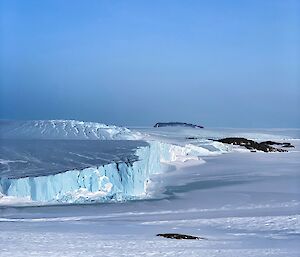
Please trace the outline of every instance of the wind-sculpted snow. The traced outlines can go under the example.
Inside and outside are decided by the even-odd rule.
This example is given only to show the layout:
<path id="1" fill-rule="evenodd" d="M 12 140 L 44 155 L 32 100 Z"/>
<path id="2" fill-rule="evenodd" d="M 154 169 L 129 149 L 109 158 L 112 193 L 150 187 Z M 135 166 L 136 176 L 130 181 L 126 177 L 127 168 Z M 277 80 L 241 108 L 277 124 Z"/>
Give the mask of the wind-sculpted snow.
<path id="1" fill-rule="evenodd" d="M 93 122 L 86 122 L 71 120 L 39 120 L 37 121 L 0 121 L 0 138 L 21 139 L 87 139 L 110 140 L 139 139 L 139 133 L 133 133 L 128 128 L 120 127 Z"/>
<path id="2" fill-rule="evenodd" d="M 112 162 L 107 164 L 80 169 L 75 169 L 55 174 L 56 173 L 40 176 L 33 176 L 32 173 L 28 176 L 24 177 L 17 177 L 3 176 L 0 180 L 0 187 L 1 193 L 5 196 L 11 196 L 28 199 L 41 202 L 82 202 L 119 200 L 123 200 L 146 196 L 147 192 L 147 186 L 151 174 L 158 173 L 162 170 L 161 163 L 165 162 L 184 161 L 192 159 L 194 160 L 200 158 L 197 156 L 210 155 L 209 151 L 200 147 L 190 145 L 184 146 L 179 146 L 155 141 L 151 141 L 148 145 L 139 146 L 135 152 L 136 159 L 132 161 L 126 161 Z"/>

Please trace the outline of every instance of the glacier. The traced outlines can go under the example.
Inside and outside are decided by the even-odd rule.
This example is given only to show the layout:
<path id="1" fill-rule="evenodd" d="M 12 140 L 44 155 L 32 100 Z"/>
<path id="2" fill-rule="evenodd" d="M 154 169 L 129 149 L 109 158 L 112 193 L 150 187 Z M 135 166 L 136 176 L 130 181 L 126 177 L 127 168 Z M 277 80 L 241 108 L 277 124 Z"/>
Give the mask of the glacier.
<path id="1" fill-rule="evenodd" d="M 139 159 L 132 162 L 114 162 L 99 166 L 95 166 L 82 169 L 76 169 L 45 176 L 31 176 L 16 178 L 10 178 L 4 177 L 0 178 L 0 191 L 2 195 L 28 199 L 34 201 L 50 203 L 52 202 L 61 203 L 76 203 L 112 201 L 120 201 L 129 199 L 133 199 L 145 196 L 147 193 L 147 184 L 149 183 L 151 174 L 160 173 L 163 169 L 161 164 L 172 162 L 183 162 L 187 160 L 198 160 L 200 156 L 211 155 L 210 151 L 206 149 L 188 144 L 184 146 L 177 145 L 156 141 L 149 141 L 147 146 L 141 146 L 136 149 L 135 154 Z"/>
<path id="2" fill-rule="evenodd" d="M 77 203 L 119 201 L 144 198 L 149 196 L 149 191 L 152 175 L 163 172 L 165 164 L 180 163 L 190 160 L 201 162 L 201 157 L 216 155 L 233 151 L 232 147 L 221 143 L 212 141 L 207 139 L 214 136 L 216 132 L 207 130 L 196 131 L 189 129 L 180 130 L 167 129 L 149 130 L 145 133 L 115 126 L 109 126 L 104 124 L 92 122 L 83 122 L 71 120 L 47 120 L 43 121 L 0 121 L 1 142 L 0 153 L 0 199 L 4 200 L 10 197 L 42 203 Z M 186 137 L 192 134 L 201 138 L 187 142 Z M 263 137 L 266 135 L 254 133 L 252 135 Z M 160 137 L 156 136 L 159 131 Z"/>

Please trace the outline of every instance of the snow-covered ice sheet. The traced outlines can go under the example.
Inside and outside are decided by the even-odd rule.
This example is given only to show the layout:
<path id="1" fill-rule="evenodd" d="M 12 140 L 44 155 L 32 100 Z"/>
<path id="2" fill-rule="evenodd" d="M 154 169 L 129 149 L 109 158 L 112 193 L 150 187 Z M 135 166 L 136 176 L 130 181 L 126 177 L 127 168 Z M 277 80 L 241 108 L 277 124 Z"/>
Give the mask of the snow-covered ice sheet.
<path id="1" fill-rule="evenodd" d="M 51 175 L 69 170 L 80 169 L 105 165 L 113 162 L 120 163 L 125 162 L 132 163 L 138 160 L 138 156 L 135 155 L 137 148 L 149 146 L 146 142 L 137 140 L 64 140 L 54 139 L 56 140 L 27 139 L 23 140 L 7 139 L 0 139 L 0 177 L 15 178 L 41 176 Z"/>
<path id="2" fill-rule="evenodd" d="M 221 130 L 179 130 L 169 129 L 144 129 L 138 131 L 144 140 L 164 143 L 159 154 L 165 157 L 160 158 L 160 162 L 168 162 L 168 169 L 157 174 L 152 174 L 148 190 L 152 191 L 151 198 L 115 203 L 106 203 L 40 206 L 0 206 L 0 256 L 190 256 L 286 256 L 294 257 L 299 256 L 300 222 L 300 144 L 297 132 L 288 130 L 272 133 L 272 131 L 230 130 L 231 136 L 235 133 L 238 137 L 243 133 L 258 140 L 288 140 L 297 147 L 286 153 L 267 153 L 243 151 L 235 151 L 230 147 L 221 144 L 211 145 L 207 139 L 213 135 L 220 138 L 230 132 Z M 207 240 L 175 240 L 156 237 L 157 233 L 182 233 L 205 237 Z M 193 158 L 195 149 L 201 158 L 197 159 Z M 186 140 L 187 136 L 200 138 L 193 140 Z M 181 159 L 186 156 L 185 162 Z"/>
<path id="3" fill-rule="evenodd" d="M 26 204 L 31 200 L 42 204 L 65 203 L 77 203 L 115 201 L 120 201 L 150 196 L 150 175 L 161 172 L 163 163 L 184 162 L 188 160 L 199 160 L 201 156 L 213 155 L 217 153 L 203 147 L 192 144 L 176 144 L 152 139 L 138 132 L 133 132 L 127 129 L 90 122 L 62 121 L 53 121 L 2 122 L 0 128 L 1 132 L 0 147 L 0 191 L 1 195 L 0 204 L 16 203 L 23 199 Z M 138 140 L 127 140 L 130 134 L 132 139 L 137 135 L 147 138 L 148 142 Z M 86 139 L 82 141 L 83 132 Z M 89 136 L 90 134 L 98 137 Z"/>

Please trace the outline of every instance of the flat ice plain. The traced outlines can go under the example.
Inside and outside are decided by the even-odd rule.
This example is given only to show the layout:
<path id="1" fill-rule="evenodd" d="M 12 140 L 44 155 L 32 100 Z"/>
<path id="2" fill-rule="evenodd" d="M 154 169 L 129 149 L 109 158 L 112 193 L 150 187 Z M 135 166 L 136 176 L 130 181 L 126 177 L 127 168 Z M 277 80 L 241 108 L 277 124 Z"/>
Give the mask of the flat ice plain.
<path id="1" fill-rule="evenodd" d="M 83 204 L 50 203 L 12 200 L 4 195 L 0 201 L 0 256 L 229 256 L 300 256 L 300 131 L 289 129 L 282 130 L 212 129 L 153 128 L 136 128 L 129 130 L 122 128 L 86 123 L 58 121 L 40 122 L 20 125 L 10 124 L 10 130 L 6 124 L 2 126 L 1 137 L 7 139 L 58 140 L 117 140 L 114 144 L 124 150 L 117 155 L 121 161 L 129 157 L 134 157 L 131 150 L 152 141 L 165 143 L 197 150 L 182 153 L 197 155 L 198 158 L 171 158 L 161 164 L 162 171 L 151 174 L 144 197 L 137 200 L 112 201 Z M 209 141 L 208 138 L 221 138 L 227 136 L 241 136 L 259 141 L 268 140 L 291 142 L 295 146 L 286 153 L 276 153 L 250 152 L 239 147 L 234 147 Z M 204 240 L 176 240 L 156 237 L 157 233 L 183 233 L 207 238 Z M 94 150 L 104 142 L 94 141 L 92 148 L 85 149 L 85 156 L 98 156 Z M 7 176 L 7 159 L 2 150 L 0 158 L 4 166 L 2 176 Z M 40 153 L 45 160 L 42 164 L 43 172 L 47 172 L 47 154 Z M 55 159 L 63 167 L 67 163 L 57 155 Z M 124 147 L 124 140 L 134 140 L 129 147 Z M 76 144 L 76 153 L 82 155 L 80 148 Z M 104 147 L 100 155 L 103 161 Z M 29 169 L 32 177 L 35 169 Z M 110 157 L 106 161 L 116 161 Z M 93 159 L 89 165 L 96 164 Z M 188 136 L 196 139 L 187 140 Z M 15 172 L 10 168 L 9 173 Z"/>

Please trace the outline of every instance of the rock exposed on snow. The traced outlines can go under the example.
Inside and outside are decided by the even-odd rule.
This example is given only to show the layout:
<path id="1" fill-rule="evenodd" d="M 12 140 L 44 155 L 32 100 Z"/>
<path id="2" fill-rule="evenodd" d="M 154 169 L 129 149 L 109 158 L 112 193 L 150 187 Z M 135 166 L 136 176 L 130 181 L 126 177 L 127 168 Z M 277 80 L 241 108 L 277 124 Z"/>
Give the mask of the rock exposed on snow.
<path id="1" fill-rule="evenodd" d="M 270 141 L 258 142 L 244 138 L 236 137 L 227 137 L 229 138 L 217 139 L 218 140 L 214 139 L 211 140 L 223 143 L 242 146 L 252 151 L 252 152 L 256 150 L 266 152 L 287 152 L 287 150 L 279 148 L 276 148 L 270 145 L 280 145 L 283 147 L 294 147 L 289 143 L 281 143 Z"/>
<path id="2" fill-rule="evenodd" d="M 178 122 L 159 122 L 155 124 L 154 127 L 176 127 L 180 126 L 182 127 L 199 128 L 204 128 L 204 127 L 200 125 L 190 124 L 192 123 Z"/>
<path id="3" fill-rule="evenodd" d="M 155 235 L 158 236 L 171 239 L 180 239 L 178 240 L 184 239 L 193 240 L 197 240 L 206 239 L 201 237 L 188 235 L 183 234 L 171 233 L 165 233 L 163 234 L 159 234 Z"/>

